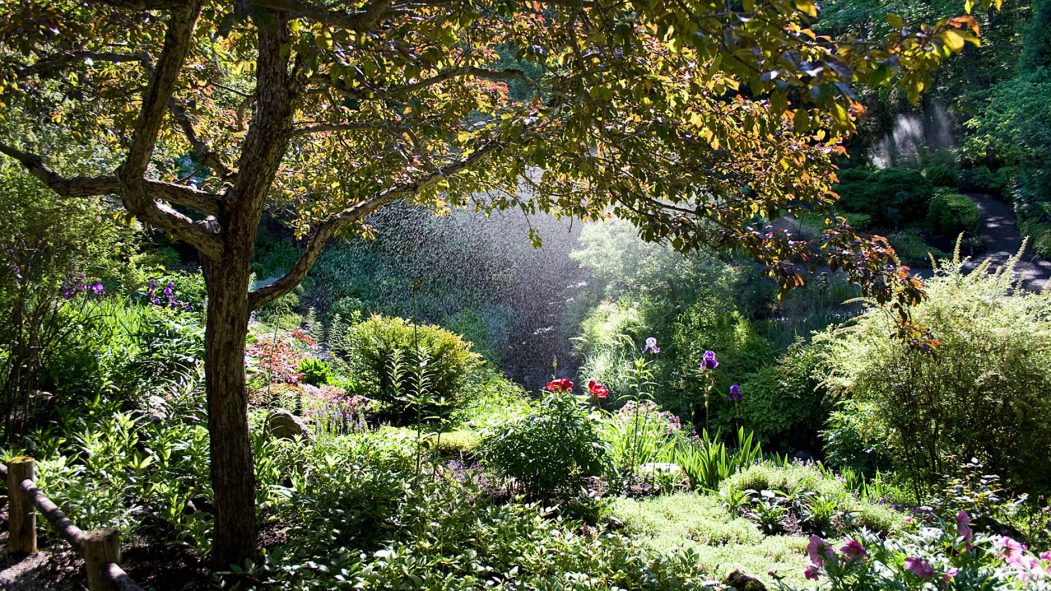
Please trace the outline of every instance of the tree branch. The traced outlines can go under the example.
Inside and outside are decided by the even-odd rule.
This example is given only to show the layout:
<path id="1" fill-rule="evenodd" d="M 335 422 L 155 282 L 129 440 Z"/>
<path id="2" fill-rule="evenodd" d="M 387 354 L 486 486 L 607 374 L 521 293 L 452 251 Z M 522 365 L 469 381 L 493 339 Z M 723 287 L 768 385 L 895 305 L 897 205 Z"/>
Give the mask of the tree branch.
<path id="1" fill-rule="evenodd" d="M 169 102 L 169 110 L 185 136 L 193 148 L 201 155 L 203 163 L 214 170 L 222 177 L 226 178 L 233 175 L 232 171 L 227 167 L 209 145 L 199 138 L 185 108 L 172 97 Z"/>
<path id="2" fill-rule="evenodd" d="M 255 310 L 289 292 L 302 282 L 329 240 L 343 229 L 390 202 L 400 198 L 409 197 L 430 186 L 444 178 L 471 167 L 502 146 L 501 142 L 493 141 L 483 146 L 463 159 L 451 163 L 415 180 L 397 185 L 379 192 L 325 219 L 316 226 L 307 239 L 299 259 L 285 274 L 274 282 L 249 293 L 249 308 Z"/>
<path id="3" fill-rule="evenodd" d="M 0 141 L 0 152 L 19 162 L 31 174 L 40 180 L 49 188 L 63 197 L 87 197 L 109 195 L 121 195 L 121 185 L 116 175 L 108 175 L 93 177 L 80 176 L 69 178 L 63 177 L 48 167 L 38 155 L 24 152 Z M 194 209 L 205 216 L 215 216 L 220 212 L 220 200 L 217 195 L 197 190 L 190 187 L 154 180 L 144 180 L 146 190 L 154 197 L 169 203 Z"/>

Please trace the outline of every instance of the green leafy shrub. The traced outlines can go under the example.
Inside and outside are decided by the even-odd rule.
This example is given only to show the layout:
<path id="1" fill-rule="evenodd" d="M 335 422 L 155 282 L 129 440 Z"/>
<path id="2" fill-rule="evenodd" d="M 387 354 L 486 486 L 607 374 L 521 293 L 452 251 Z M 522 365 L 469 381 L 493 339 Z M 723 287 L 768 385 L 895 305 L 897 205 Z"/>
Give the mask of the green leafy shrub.
<path id="1" fill-rule="evenodd" d="M 834 188 L 841 195 L 840 205 L 847 211 L 871 215 L 873 224 L 879 227 L 898 227 L 902 220 L 921 219 L 926 215 L 929 204 L 934 192 L 934 186 L 919 170 L 908 168 L 892 168 L 882 169 L 854 168 L 839 172 L 839 181 Z"/>
<path id="2" fill-rule="evenodd" d="M 738 410 L 741 423 L 754 433 L 759 440 L 774 444 L 781 448 L 798 448 L 811 445 L 817 435 L 813 426 L 820 424 L 824 416 L 821 393 L 817 392 L 819 381 L 817 374 L 820 361 L 820 350 L 816 347 L 807 345 L 801 340 L 790 346 L 774 365 L 766 366 L 747 376 L 740 385 L 743 396 Z"/>
<path id="3" fill-rule="evenodd" d="M 711 436 L 706 432 L 702 432 L 696 439 L 683 439 L 678 442 L 671 456 L 672 461 L 682 467 L 689 477 L 694 488 L 701 490 L 716 490 L 722 481 L 762 459 L 761 445 L 753 436 L 742 428 L 737 431 L 737 447 L 732 448 L 721 441 L 719 435 Z"/>
<path id="4" fill-rule="evenodd" d="M 334 373 L 330 364 L 324 360 L 312 357 L 309 357 L 302 360 L 299 365 L 298 371 L 301 376 L 301 381 L 309 385 L 319 386 L 331 384 L 334 378 Z"/>
<path id="5" fill-rule="evenodd" d="M 396 518 L 399 504 L 408 496 L 414 472 L 414 459 L 411 433 L 400 438 L 391 436 L 387 431 L 332 437 L 320 437 L 316 443 L 302 442 L 281 442 L 281 446 L 273 451 L 279 468 L 291 485 L 284 493 L 291 498 L 280 509 L 293 526 L 291 534 L 298 542 L 310 544 L 310 548 L 337 548 L 350 543 L 362 548 L 379 543 L 399 525 Z"/>
<path id="6" fill-rule="evenodd" d="M 376 315 L 351 327 L 335 353 L 345 358 L 358 374 L 362 390 L 358 394 L 390 404 L 393 412 L 392 418 L 399 421 L 412 421 L 416 413 L 407 401 L 407 396 L 426 396 L 430 401 L 422 414 L 426 416 L 447 416 L 452 410 L 466 403 L 465 384 L 468 378 L 480 365 L 480 359 L 458 335 L 434 325 L 415 325 L 401 318 L 388 318 Z"/>
<path id="7" fill-rule="evenodd" d="M 486 433 L 482 442 L 480 453 L 484 463 L 500 477 L 512 480 L 512 484 L 533 498 L 549 499 L 574 492 L 581 483 L 582 476 L 602 474 L 604 459 L 602 441 L 586 407 L 570 394 L 548 394 L 538 404 L 531 414 L 511 421 Z"/>
<path id="8" fill-rule="evenodd" d="M 314 548 L 289 544 L 272 551 L 253 577 L 270 588 L 294 590 L 325 590 L 344 587 L 369 591 L 393 591 L 407 589 L 434 591 L 481 589 L 518 591 L 588 589 L 636 589 L 640 591 L 700 591 L 711 588 L 695 553 L 673 551 L 660 554 L 619 534 L 581 526 L 577 521 L 550 515 L 538 506 L 514 503 L 496 504 L 470 484 L 439 483 L 422 487 L 421 494 L 400 505 L 396 520 L 403 525 L 377 551 L 364 553 L 354 547 L 336 547 L 319 556 Z"/>
<path id="9" fill-rule="evenodd" d="M 678 417 L 661 409 L 651 401 L 645 400 L 640 403 L 632 400 L 615 412 L 603 415 L 598 422 L 598 431 L 605 445 L 613 480 L 626 482 L 636 476 L 635 472 L 642 464 L 671 462 L 674 448 L 683 435 Z"/>
<path id="10" fill-rule="evenodd" d="M 1051 467 L 1046 460 L 1051 453 L 1051 400 L 1044 394 L 1051 390 L 1051 323 L 1051 295 L 1016 292 L 1012 286 L 1013 263 L 996 273 L 989 273 L 988 262 L 966 275 L 952 262 L 928 282 L 927 300 L 913 309 L 912 319 L 929 328 L 940 343 L 935 353 L 918 352 L 894 337 L 894 319 L 875 307 L 859 317 L 853 327 L 830 338 L 825 382 L 832 393 L 841 399 L 871 406 L 868 441 L 885 442 L 895 467 L 905 471 L 921 482 L 928 482 L 950 469 L 946 459 L 976 457 L 1020 490 L 1045 491 L 1051 487 Z"/>
<path id="11" fill-rule="evenodd" d="M 959 234 L 965 231 L 972 232 L 977 229 L 980 219 L 980 215 L 977 205 L 971 198 L 947 189 L 937 189 L 930 203 L 927 218 L 928 223 L 934 232 L 945 237 L 955 238 Z"/>
<path id="12" fill-rule="evenodd" d="M 970 168 L 966 168 L 960 171 L 958 187 L 961 191 L 1006 196 L 1011 192 L 1012 180 L 1015 171 L 1014 167 L 1001 167 L 994 172 L 984 165 Z"/>

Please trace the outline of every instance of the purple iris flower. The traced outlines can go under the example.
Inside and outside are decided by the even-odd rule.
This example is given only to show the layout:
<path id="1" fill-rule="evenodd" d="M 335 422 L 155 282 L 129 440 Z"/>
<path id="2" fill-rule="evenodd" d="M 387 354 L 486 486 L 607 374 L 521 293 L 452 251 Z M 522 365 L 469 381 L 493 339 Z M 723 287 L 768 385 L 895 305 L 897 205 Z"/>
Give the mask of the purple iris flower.
<path id="1" fill-rule="evenodd" d="M 61 291 L 61 295 L 64 299 L 69 300 L 73 298 L 76 292 L 75 288 L 72 286 L 67 284 L 62 286 Z"/>
<path id="2" fill-rule="evenodd" d="M 733 401 L 739 401 L 743 399 L 743 395 L 738 384 L 734 384 L 730 386 L 728 396 L 728 400 Z"/>
<path id="3" fill-rule="evenodd" d="M 90 285 L 90 290 L 94 296 L 105 296 L 105 288 L 101 282 L 95 282 Z"/>
<path id="4" fill-rule="evenodd" d="M 644 353 L 647 352 L 654 354 L 660 353 L 660 349 L 657 344 L 657 339 L 654 337 L 648 337 L 645 342 L 645 346 L 643 350 Z"/>
<path id="5" fill-rule="evenodd" d="M 700 369 L 713 369 L 717 368 L 719 364 L 716 358 L 716 354 L 712 351 L 706 350 L 702 358 L 700 365 Z"/>

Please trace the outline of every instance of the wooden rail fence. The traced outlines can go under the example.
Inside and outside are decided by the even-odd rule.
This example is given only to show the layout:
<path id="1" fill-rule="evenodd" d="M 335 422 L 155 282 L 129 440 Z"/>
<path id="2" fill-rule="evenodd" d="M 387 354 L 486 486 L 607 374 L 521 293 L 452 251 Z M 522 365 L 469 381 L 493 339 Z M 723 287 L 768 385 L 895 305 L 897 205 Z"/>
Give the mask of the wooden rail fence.
<path id="1" fill-rule="evenodd" d="M 59 536 L 81 554 L 85 561 L 89 591 L 143 591 L 119 565 L 121 554 L 119 532 L 115 529 L 102 529 L 85 532 L 79 528 L 61 511 L 57 505 L 35 487 L 35 464 L 33 458 L 23 456 L 10 459 L 5 466 L 0 465 L 0 474 L 6 477 L 8 494 L 9 550 L 12 554 L 25 555 L 37 552 L 36 525 L 36 515 L 37 509 L 55 529 Z"/>

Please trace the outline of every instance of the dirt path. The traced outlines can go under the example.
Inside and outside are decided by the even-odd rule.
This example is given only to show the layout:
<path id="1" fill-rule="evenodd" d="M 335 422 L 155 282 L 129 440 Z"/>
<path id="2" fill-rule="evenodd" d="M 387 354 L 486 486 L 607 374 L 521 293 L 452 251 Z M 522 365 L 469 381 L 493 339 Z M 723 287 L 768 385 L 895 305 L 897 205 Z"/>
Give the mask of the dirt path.
<path id="1" fill-rule="evenodd" d="M 1015 213 L 1009 204 L 991 195 L 973 193 L 969 195 L 978 205 L 982 221 L 978 231 L 986 240 L 987 247 L 985 252 L 972 258 L 967 268 L 972 268 L 986 259 L 992 259 L 994 267 L 1006 264 L 1007 260 L 1018 252 L 1023 240 L 1016 223 Z M 1051 262 L 1033 253 L 1028 247 L 1016 270 L 1021 277 L 1024 287 L 1037 292 L 1044 287 L 1051 278 Z"/>

